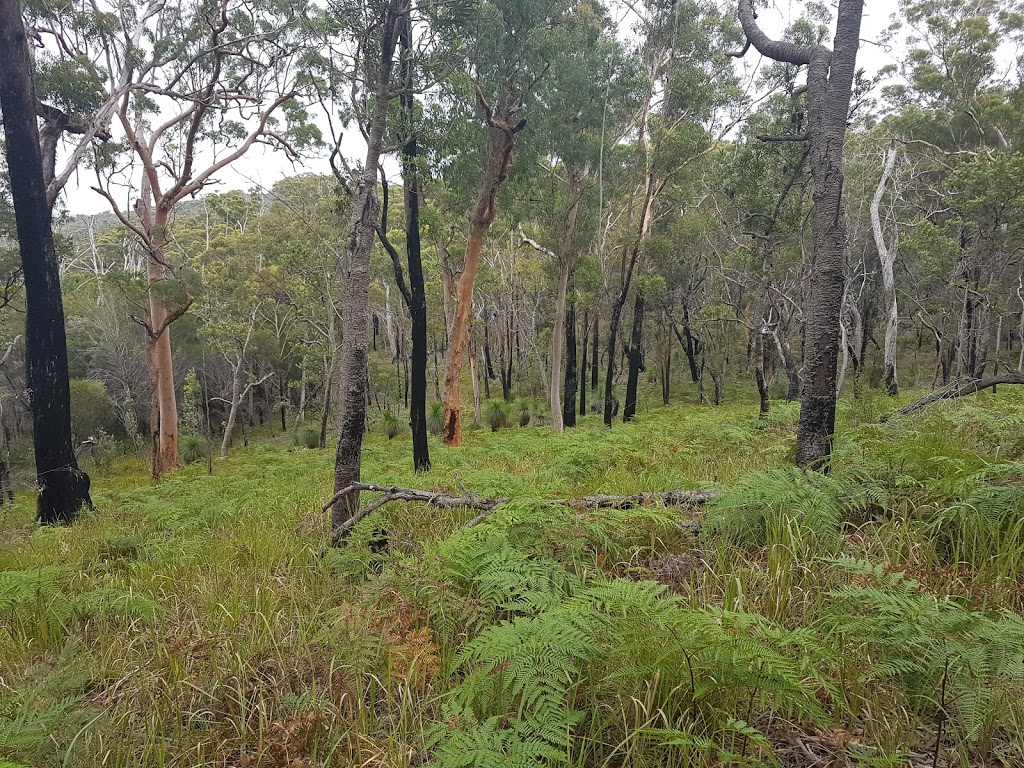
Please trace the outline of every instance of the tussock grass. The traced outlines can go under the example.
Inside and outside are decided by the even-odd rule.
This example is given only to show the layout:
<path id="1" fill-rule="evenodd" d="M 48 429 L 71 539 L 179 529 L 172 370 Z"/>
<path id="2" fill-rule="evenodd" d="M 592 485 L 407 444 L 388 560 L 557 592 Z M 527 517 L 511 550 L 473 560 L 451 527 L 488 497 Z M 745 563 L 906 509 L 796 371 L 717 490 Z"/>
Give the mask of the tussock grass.
<path id="1" fill-rule="evenodd" d="M 0 552 L 0 765 L 55 766 L 515 766 L 623 766 L 812 765 L 815 758 L 838 765 L 943 765 L 1024 764 L 1019 734 L 1024 728 L 1024 396 L 1001 390 L 879 426 L 876 417 L 894 406 L 886 397 L 843 402 L 834 471 L 826 478 L 790 470 L 798 406 L 776 402 L 766 422 L 745 402 L 714 408 L 684 405 L 642 411 L 634 423 L 605 430 L 594 415 L 559 436 L 546 426 L 468 427 L 463 448 L 451 451 L 431 436 L 432 473 L 413 476 L 409 443 L 372 430 L 365 445 L 365 478 L 376 482 L 516 498 L 478 527 L 460 528 L 472 514 L 393 504 L 357 525 L 347 548 L 331 551 L 320 505 L 329 494 L 334 453 L 267 441 L 207 466 L 192 464 L 153 486 L 140 459 L 112 460 L 93 476 L 97 511 L 69 529 L 35 529 L 27 496 L 3 512 Z M 727 489 L 696 538 L 678 523 L 678 510 L 572 510 L 545 505 L 543 498 L 712 486 Z"/>

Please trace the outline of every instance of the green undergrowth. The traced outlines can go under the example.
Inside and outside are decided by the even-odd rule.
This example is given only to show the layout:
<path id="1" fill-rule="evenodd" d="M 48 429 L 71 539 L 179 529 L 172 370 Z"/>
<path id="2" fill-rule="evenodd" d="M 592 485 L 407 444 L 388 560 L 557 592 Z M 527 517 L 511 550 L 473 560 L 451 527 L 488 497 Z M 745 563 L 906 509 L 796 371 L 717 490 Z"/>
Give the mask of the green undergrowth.
<path id="1" fill-rule="evenodd" d="M 141 459 L 121 459 L 93 471 L 96 511 L 65 530 L 35 528 L 27 496 L 3 513 L 0 552 L 0 766 L 467 766 L 864 766 L 1024 764 L 1024 576 L 1024 396 L 1001 390 L 879 425 L 894 403 L 876 395 L 842 405 L 834 468 L 827 476 L 791 469 L 798 405 L 777 403 L 763 422 L 749 404 L 657 408 L 606 431 L 594 415 L 559 436 L 546 427 L 469 428 L 461 449 L 448 449 L 431 437 L 432 472 L 414 476 L 407 436 L 390 440 L 380 424 L 369 433 L 363 462 L 366 481 L 512 499 L 477 526 L 464 526 L 475 513 L 391 504 L 356 525 L 347 547 L 331 551 L 322 506 L 331 488 L 333 452 L 305 449 L 303 441 L 277 437 L 212 464 L 191 464 L 154 486 Z M 659 508 L 598 510 L 550 505 L 550 498 L 710 487 L 723 492 L 704 512 Z"/>

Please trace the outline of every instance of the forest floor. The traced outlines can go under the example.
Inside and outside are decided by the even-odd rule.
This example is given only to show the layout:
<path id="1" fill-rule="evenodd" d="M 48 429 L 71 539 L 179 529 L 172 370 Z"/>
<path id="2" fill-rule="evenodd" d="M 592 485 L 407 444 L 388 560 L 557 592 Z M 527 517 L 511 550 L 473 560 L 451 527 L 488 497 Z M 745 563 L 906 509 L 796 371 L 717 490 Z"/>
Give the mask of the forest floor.
<path id="1" fill-rule="evenodd" d="M 558 436 L 548 426 L 468 431 L 463 449 L 448 449 L 431 437 L 432 473 L 414 476 L 407 434 L 388 441 L 377 426 L 367 437 L 363 478 L 368 482 L 513 498 L 480 525 L 464 527 L 473 514 L 394 503 L 363 520 L 344 549 L 331 550 L 322 504 L 330 495 L 334 450 L 304 450 L 285 438 L 267 439 L 215 462 L 190 466 L 153 485 L 141 459 L 114 459 L 90 470 L 96 507 L 71 528 L 37 529 L 28 494 L 0 516 L 0 767 L 18 766 L 535 766 L 1024 766 L 1024 390 L 1009 387 L 879 425 L 895 403 L 875 393 L 843 404 L 833 473 L 808 476 L 791 469 L 798 404 L 775 403 L 768 421 L 757 421 L 755 404 L 656 407 L 606 431 L 594 415 Z M 711 487 L 725 492 L 702 512 L 667 509 L 599 510 L 549 506 L 543 498 Z"/>

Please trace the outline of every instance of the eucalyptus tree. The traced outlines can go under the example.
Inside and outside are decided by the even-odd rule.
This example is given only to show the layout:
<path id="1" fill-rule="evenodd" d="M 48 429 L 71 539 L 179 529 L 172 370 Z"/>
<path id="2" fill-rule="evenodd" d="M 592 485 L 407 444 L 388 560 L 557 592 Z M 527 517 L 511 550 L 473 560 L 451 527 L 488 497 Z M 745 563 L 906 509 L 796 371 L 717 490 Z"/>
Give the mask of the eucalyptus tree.
<path id="1" fill-rule="evenodd" d="M 603 422 L 610 428 L 615 406 L 613 391 L 621 316 L 641 259 L 654 230 L 660 197 L 671 180 L 714 149 L 734 125 L 733 110 L 741 96 L 733 69 L 723 50 L 735 37 L 735 25 L 715 4 L 701 0 L 648 0 L 639 23 L 644 36 L 641 54 L 646 70 L 647 86 L 635 129 L 632 166 L 639 171 L 637 181 L 625 200 L 624 222 L 620 225 L 624 241 L 618 249 L 619 259 L 608 328 Z M 642 296 L 633 306 L 641 311 L 645 304 Z"/>
<path id="2" fill-rule="evenodd" d="M 1019 69 L 1006 64 L 1011 55 L 1024 41 L 1024 5 L 1018 0 L 933 0 L 902 0 L 895 18 L 905 31 L 909 54 L 901 70 L 902 78 L 885 90 L 893 113 L 881 126 L 903 146 L 910 171 L 901 191 L 908 204 L 920 212 L 901 239 L 901 260 L 914 287 L 909 299 L 916 305 L 918 319 L 935 336 L 942 380 L 947 383 L 953 375 L 980 376 L 977 366 L 992 345 L 994 331 L 1000 329 L 1009 304 L 1016 304 L 1016 269 L 1004 270 L 1002 261 L 950 228 L 954 218 L 946 204 L 950 178 L 962 165 L 983 162 L 999 154 L 1015 151 L 1023 139 L 1018 103 L 1022 87 Z"/>
<path id="3" fill-rule="evenodd" d="M 881 177 L 871 201 L 870 212 L 873 238 L 880 262 L 883 286 L 883 299 L 885 315 L 884 352 L 884 372 L 886 391 L 891 395 L 897 395 L 899 390 L 896 360 L 899 325 L 899 312 L 894 271 L 896 256 L 896 250 L 887 240 L 881 213 L 881 205 L 887 189 L 892 180 L 898 154 L 896 146 L 893 142 L 885 152 Z"/>
<path id="4" fill-rule="evenodd" d="M 474 44 L 468 62 L 470 89 L 484 119 L 486 134 L 478 139 L 485 147 L 482 157 L 483 167 L 476 170 L 482 179 L 471 208 L 464 264 L 458 283 L 455 310 L 444 379 L 444 422 L 442 437 L 447 445 L 461 446 L 461 374 L 470 337 L 474 285 L 483 242 L 497 214 L 497 196 L 510 171 L 518 135 L 527 125 L 525 113 L 538 83 L 547 73 L 558 53 L 552 45 L 551 32 L 566 23 L 572 7 L 567 0 L 490 0 L 481 4 L 480 13 L 467 31 Z M 465 100 L 455 112 L 467 107 Z"/>
<path id="5" fill-rule="evenodd" d="M 194 298 L 176 273 L 180 267 L 171 256 L 173 212 L 180 203 L 216 181 L 219 173 L 260 143 L 294 158 L 319 137 L 299 103 L 308 79 L 303 67 L 306 39 L 306 5 L 218 0 L 214 3 L 196 0 L 176 6 L 155 2 L 140 10 L 130 5 L 118 6 L 113 16 L 95 11 L 95 31 L 87 41 L 90 59 L 96 59 L 105 78 L 107 93 L 121 93 L 112 117 L 123 140 L 109 143 L 95 152 L 96 192 L 106 199 L 120 222 L 138 238 L 144 249 L 149 290 L 145 315 L 136 318 L 149 338 L 152 390 L 151 416 L 152 472 L 155 477 L 178 465 L 178 422 L 169 326 L 188 311 Z M 124 205 L 124 196 L 135 200 L 131 207 Z"/>
<path id="6" fill-rule="evenodd" d="M 562 355 L 566 334 L 566 309 L 568 288 L 581 253 L 591 244 L 597 218 L 596 182 L 606 134 L 618 134 L 636 108 L 641 75 L 637 59 L 627 53 L 615 38 L 613 23 L 604 8 L 597 4 L 578 4 L 562 23 L 551 31 L 551 44 L 566 52 L 537 87 L 537 97 L 544 107 L 538 110 L 526 142 L 539 158 L 511 182 L 527 202 L 524 213 L 541 231 L 547 247 L 523 236 L 522 240 L 551 258 L 558 267 L 552 332 L 550 381 L 547 387 L 554 429 L 561 432 L 569 410 L 562 407 L 560 396 L 562 384 Z M 576 390 L 566 382 L 566 392 Z"/>
<path id="7" fill-rule="evenodd" d="M 737 0 L 738 15 L 747 43 L 734 55 L 741 56 L 752 46 L 763 56 L 798 67 L 807 67 L 807 86 L 798 90 L 807 95 L 806 130 L 764 138 L 768 141 L 808 142 L 811 171 L 814 184 L 814 206 L 812 220 L 814 263 L 810 281 L 810 292 L 805 308 L 804 366 L 805 376 L 798 431 L 796 461 L 799 466 L 827 469 L 835 427 L 837 369 L 840 335 L 840 313 L 844 296 L 847 229 L 843 195 L 843 152 L 855 76 L 864 0 L 840 0 L 832 48 L 815 39 L 775 40 L 768 37 L 757 23 L 753 0 Z"/>
<path id="8" fill-rule="evenodd" d="M 337 1 L 328 10 L 334 21 L 324 29 L 320 90 L 322 98 L 337 97 L 343 88 L 351 94 L 351 101 L 341 113 L 344 121 L 356 124 L 366 144 L 365 158 L 360 168 L 350 169 L 341 151 L 341 137 L 331 125 L 334 143 L 330 160 L 338 181 L 347 191 L 351 205 L 345 241 L 338 267 L 342 277 L 344 316 L 340 361 L 341 394 L 340 398 L 341 422 L 335 460 L 334 479 L 335 499 L 331 513 L 332 543 L 340 546 L 344 537 L 342 525 L 359 509 L 359 491 L 342 492 L 360 480 L 362 449 L 367 417 L 370 308 L 370 256 L 380 225 L 381 204 L 378 189 L 378 173 L 384 152 L 390 102 L 399 96 L 402 86 L 395 74 L 395 56 L 404 17 L 411 12 L 410 0 L 381 0 L 377 2 L 353 4 Z"/>
<path id="9" fill-rule="evenodd" d="M 1 0 L 0 5 L 0 107 L 3 117 L 6 153 L 25 290 L 26 381 L 31 404 L 36 472 L 38 485 L 37 512 L 39 521 L 49 524 L 71 522 L 84 504 L 90 504 L 89 477 L 79 469 L 71 440 L 70 385 L 65 325 L 58 266 L 52 231 L 51 210 L 36 117 L 36 100 L 26 34 L 17 0 Z"/>

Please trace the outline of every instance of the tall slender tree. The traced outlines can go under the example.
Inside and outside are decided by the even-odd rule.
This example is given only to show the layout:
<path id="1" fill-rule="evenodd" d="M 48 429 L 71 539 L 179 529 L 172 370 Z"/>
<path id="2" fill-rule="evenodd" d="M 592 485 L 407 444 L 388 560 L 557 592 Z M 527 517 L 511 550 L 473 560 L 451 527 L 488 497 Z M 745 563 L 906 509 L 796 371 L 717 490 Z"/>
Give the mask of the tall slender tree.
<path id="1" fill-rule="evenodd" d="M 827 470 L 835 428 L 837 369 L 840 338 L 840 314 L 844 296 L 847 230 L 843 191 L 843 152 L 852 95 L 864 0 L 843 0 L 839 2 L 833 46 L 770 39 L 757 24 L 753 0 L 738 0 L 738 16 L 746 37 L 745 47 L 734 55 L 741 56 L 752 46 L 763 56 L 807 69 L 806 93 L 808 101 L 806 133 L 764 137 L 770 141 L 808 141 L 814 190 L 812 229 L 814 258 L 809 297 L 804 313 L 806 331 L 804 349 L 805 378 L 797 437 L 797 465 Z"/>
<path id="2" fill-rule="evenodd" d="M 32 413 L 34 450 L 38 488 L 37 511 L 39 521 L 49 524 L 72 522 L 83 505 L 90 503 L 88 475 L 79 469 L 71 439 L 71 406 L 64 310 L 51 223 L 51 203 L 48 199 L 36 115 L 36 100 L 26 34 L 17 0 L 0 0 L 0 105 L 2 109 L 11 192 L 15 214 L 26 299 L 25 338 L 27 382 Z"/>
<path id="3" fill-rule="evenodd" d="M 396 95 L 392 78 L 396 48 L 403 15 L 409 13 L 409 0 L 385 0 L 362 9 L 364 23 L 359 31 L 359 47 L 363 54 L 355 75 L 364 85 L 357 108 L 366 142 L 366 159 L 351 191 L 351 213 L 340 267 L 343 277 L 344 326 L 341 356 L 341 423 L 335 461 L 334 485 L 336 495 L 360 480 L 363 437 L 365 433 L 368 390 L 370 256 L 380 216 L 381 203 L 378 193 L 377 175 L 382 155 L 390 101 Z M 339 546 L 344 538 L 344 525 L 359 508 L 359 491 L 349 491 L 336 499 L 331 512 L 332 542 Z"/>

